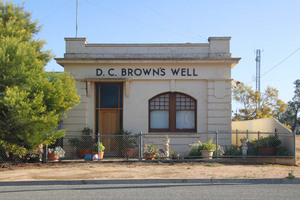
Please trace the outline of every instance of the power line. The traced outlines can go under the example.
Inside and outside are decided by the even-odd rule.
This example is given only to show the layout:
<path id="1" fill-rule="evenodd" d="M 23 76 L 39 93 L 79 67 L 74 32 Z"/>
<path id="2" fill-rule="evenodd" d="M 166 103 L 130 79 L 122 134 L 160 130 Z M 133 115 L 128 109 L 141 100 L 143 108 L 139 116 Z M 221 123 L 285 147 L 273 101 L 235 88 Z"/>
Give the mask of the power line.
<path id="1" fill-rule="evenodd" d="M 299 50 L 300 50 L 300 47 L 297 49 L 292 53 L 284 59 L 281 61 L 276 65 L 269 70 L 263 74 L 262 73 L 261 77 L 265 75 L 270 72 L 281 64 L 294 54 Z"/>
<path id="2" fill-rule="evenodd" d="M 103 10 L 112 14 L 118 16 L 122 18 L 126 18 L 127 19 L 135 22 L 138 23 L 149 26 L 150 27 L 161 30 L 167 32 L 171 33 L 185 37 L 194 39 L 195 38 L 189 35 L 185 34 L 172 30 L 167 29 L 159 26 L 155 25 L 152 24 L 130 16 L 124 14 L 107 8 L 102 5 L 103 6 L 99 6 L 99 4 L 97 4 L 93 1 L 87 0 L 84 2 L 86 2 L 94 6 L 94 7 L 96 6 Z"/>
<path id="3" fill-rule="evenodd" d="M 270 69 L 266 72 L 259 77 L 261 77 L 267 74 L 279 66 L 293 55 L 298 51 L 300 50 L 300 47 L 298 48 L 293 52 L 287 56 L 287 57 L 282 60 L 277 64 Z M 253 80 L 248 83 L 245 85 L 248 85 L 253 82 L 255 82 Z"/>
<path id="4" fill-rule="evenodd" d="M 191 29 L 190 28 L 179 23 L 171 18 L 164 15 L 159 12 L 151 7 L 147 5 L 141 1 L 139 0 L 139 3 L 146 8 L 150 10 L 160 16 L 172 22 L 173 23 L 178 25 L 184 28 L 189 30 L 189 31 L 194 33 L 195 35 L 204 39 L 206 39 L 208 38 L 201 35 L 200 34 L 195 32 Z"/>

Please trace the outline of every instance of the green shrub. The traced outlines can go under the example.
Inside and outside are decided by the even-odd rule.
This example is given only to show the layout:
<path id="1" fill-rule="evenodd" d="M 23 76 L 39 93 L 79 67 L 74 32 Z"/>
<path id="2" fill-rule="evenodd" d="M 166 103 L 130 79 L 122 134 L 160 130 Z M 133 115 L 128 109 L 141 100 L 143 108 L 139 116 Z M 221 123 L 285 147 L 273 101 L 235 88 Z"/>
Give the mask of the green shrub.
<path id="1" fill-rule="evenodd" d="M 103 142 L 99 142 L 99 148 L 99 152 L 104 152 L 105 148 L 105 146 L 101 143 Z M 95 152 L 97 152 L 98 150 L 98 143 L 95 143 L 93 150 Z"/>
<path id="2" fill-rule="evenodd" d="M 291 154 L 288 150 L 281 146 L 277 148 L 276 151 L 276 155 L 279 156 L 291 156 Z"/>
<path id="3" fill-rule="evenodd" d="M 255 147 L 276 147 L 280 146 L 281 142 L 278 137 L 277 135 L 270 135 L 267 137 L 262 137 L 259 139 L 255 141 Z"/>
<path id="4" fill-rule="evenodd" d="M 199 146 L 195 145 L 194 144 L 191 148 L 190 152 L 188 156 L 193 157 L 200 157 L 201 156 L 201 152 L 200 151 Z"/>
<path id="5" fill-rule="evenodd" d="M 213 138 L 211 138 L 209 142 L 207 142 L 201 143 L 203 144 L 199 146 L 199 150 L 207 150 L 216 151 L 216 144 L 213 144 Z"/>
<path id="6" fill-rule="evenodd" d="M 224 155 L 232 155 L 237 156 L 238 155 L 242 155 L 242 153 L 239 147 L 237 146 L 230 146 L 228 149 L 227 145 L 225 149 Z"/>

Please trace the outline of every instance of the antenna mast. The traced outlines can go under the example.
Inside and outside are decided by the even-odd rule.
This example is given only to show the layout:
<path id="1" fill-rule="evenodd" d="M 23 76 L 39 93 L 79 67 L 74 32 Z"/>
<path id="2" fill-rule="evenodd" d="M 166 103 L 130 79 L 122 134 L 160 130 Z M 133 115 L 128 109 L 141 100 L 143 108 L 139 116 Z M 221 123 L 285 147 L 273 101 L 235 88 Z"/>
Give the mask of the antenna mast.
<path id="1" fill-rule="evenodd" d="M 256 60 L 255 58 L 256 62 L 256 93 L 257 91 L 260 95 L 260 82 L 261 74 L 260 76 L 261 66 L 261 51 L 262 50 L 258 49 L 256 51 Z M 257 111 L 260 105 L 260 101 L 257 101 L 256 109 Z"/>
<path id="2" fill-rule="evenodd" d="M 256 91 L 260 92 L 260 77 L 261 61 L 261 51 L 262 50 L 258 49 L 256 51 L 256 60 L 255 58 L 256 62 Z"/>
<path id="3" fill-rule="evenodd" d="M 76 0 L 76 39 L 78 36 L 78 0 Z"/>

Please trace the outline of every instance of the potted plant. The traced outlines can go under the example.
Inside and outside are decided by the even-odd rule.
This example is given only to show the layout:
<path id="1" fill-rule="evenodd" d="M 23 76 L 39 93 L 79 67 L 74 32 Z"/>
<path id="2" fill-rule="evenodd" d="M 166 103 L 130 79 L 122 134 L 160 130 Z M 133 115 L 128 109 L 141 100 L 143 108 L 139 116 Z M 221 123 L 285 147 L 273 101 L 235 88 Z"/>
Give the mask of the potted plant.
<path id="1" fill-rule="evenodd" d="M 188 158 L 193 158 L 191 159 L 199 158 L 201 156 L 200 149 L 201 148 L 199 148 L 202 144 L 200 140 L 197 140 L 199 141 L 195 141 L 193 144 L 189 144 L 190 148 L 190 151 L 188 155 Z"/>
<path id="2" fill-rule="evenodd" d="M 73 147 L 74 151 L 74 155 L 75 159 L 77 157 L 79 157 L 79 152 L 80 142 L 79 138 L 70 138 L 68 141 L 69 145 L 72 147 Z"/>
<path id="3" fill-rule="evenodd" d="M 88 127 L 85 127 L 82 131 L 82 133 L 80 141 L 80 157 L 85 157 L 85 155 L 87 155 L 91 154 L 92 147 L 94 143 L 94 140 L 92 136 L 93 136 L 93 130 Z"/>
<path id="4" fill-rule="evenodd" d="M 258 149 L 259 155 L 267 156 L 271 156 L 276 154 L 276 150 L 277 148 L 281 143 L 277 135 L 270 135 L 267 137 L 262 137 L 259 139 L 255 141 L 255 147 Z"/>
<path id="5" fill-rule="evenodd" d="M 212 157 L 215 150 L 216 152 L 216 144 L 213 144 L 213 138 L 211 138 L 209 142 L 205 142 L 200 145 L 199 144 L 199 149 L 203 158 L 212 159 Z"/>
<path id="6" fill-rule="evenodd" d="M 99 143 L 95 143 L 93 150 L 93 154 L 96 155 L 94 154 L 98 154 L 98 159 L 103 159 L 105 147 L 102 143 L 103 142 L 97 142 Z M 99 155 L 98 153 L 99 151 Z"/>
<path id="7" fill-rule="evenodd" d="M 159 152 L 159 148 L 158 145 L 156 149 L 154 145 L 151 145 L 147 144 L 144 146 L 143 153 L 146 161 L 147 160 L 154 160 L 156 156 Z"/>
<path id="8" fill-rule="evenodd" d="M 49 148 L 48 151 L 48 159 L 51 161 L 57 161 L 60 159 L 58 158 L 63 158 L 65 156 L 65 152 L 62 147 L 57 147 L 53 148 Z"/>
<path id="9" fill-rule="evenodd" d="M 123 130 L 119 130 L 117 134 L 121 137 L 120 138 L 118 141 L 119 145 L 119 150 L 121 154 L 125 157 L 133 157 L 134 155 L 134 151 L 137 146 L 137 141 L 138 139 L 136 135 L 132 135 L 132 133 L 131 131 Z"/>

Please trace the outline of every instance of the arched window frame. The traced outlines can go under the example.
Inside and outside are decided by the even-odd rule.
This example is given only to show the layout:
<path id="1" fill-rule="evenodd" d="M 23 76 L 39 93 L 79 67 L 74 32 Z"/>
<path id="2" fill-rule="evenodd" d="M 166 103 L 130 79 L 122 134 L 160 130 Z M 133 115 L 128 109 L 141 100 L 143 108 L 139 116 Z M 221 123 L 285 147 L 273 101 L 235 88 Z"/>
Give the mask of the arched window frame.
<path id="1" fill-rule="evenodd" d="M 177 92 L 165 92 L 167 93 L 162 93 L 155 96 L 150 99 L 149 99 L 148 103 L 149 119 L 149 132 L 196 132 L 197 130 L 197 100 L 190 96 L 186 94 Z M 194 113 L 194 124 L 193 122 L 194 127 L 192 128 L 177 128 L 176 119 L 176 115 L 177 111 L 193 111 Z M 168 121 L 169 125 L 168 128 L 155 128 L 151 127 L 151 112 L 154 111 L 160 111 L 158 110 L 164 111 L 168 111 L 168 117 L 169 117 Z"/>

